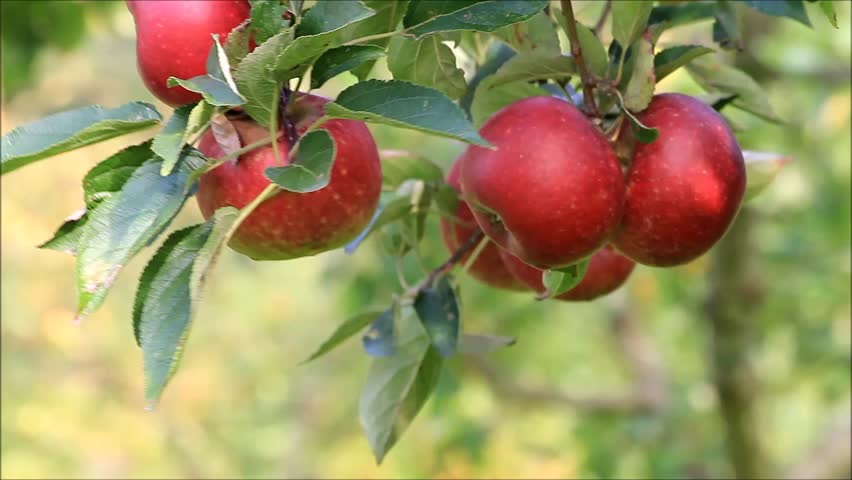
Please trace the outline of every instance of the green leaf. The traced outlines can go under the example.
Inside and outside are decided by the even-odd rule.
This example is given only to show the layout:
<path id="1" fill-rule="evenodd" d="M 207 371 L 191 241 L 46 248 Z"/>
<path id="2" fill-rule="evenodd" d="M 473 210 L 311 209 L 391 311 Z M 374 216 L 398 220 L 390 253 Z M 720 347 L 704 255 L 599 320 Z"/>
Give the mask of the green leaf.
<path id="1" fill-rule="evenodd" d="M 382 169 L 383 185 L 395 188 L 399 187 L 404 181 L 412 179 L 421 180 L 427 182 L 441 182 L 443 178 L 442 170 L 433 162 L 423 157 L 408 151 L 394 150 L 382 150 L 380 153 Z"/>
<path id="2" fill-rule="evenodd" d="M 462 334 L 458 343 L 458 349 L 459 353 L 467 355 L 482 356 L 501 348 L 512 346 L 516 343 L 516 338 L 503 336 L 491 335 L 469 334 Z"/>
<path id="3" fill-rule="evenodd" d="M 344 41 L 348 41 L 358 39 L 363 37 L 376 35 L 395 31 L 406 12 L 409 4 L 409 0 L 386 1 L 387 0 L 365 0 L 365 5 L 375 11 L 374 15 L 368 18 L 346 27 L 339 32 Z M 388 41 L 387 37 L 369 42 L 374 45 L 385 46 Z"/>
<path id="4" fill-rule="evenodd" d="M 125 148 L 90 169 L 83 179 L 82 183 L 85 203 L 88 208 L 92 209 L 100 203 L 121 190 L 137 169 L 152 158 L 151 141 Z"/>
<path id="5" fill-rule="evenodd" d="M 450 98 L 455 99 L 464 94 L 466 87 L 464 76 L 464 71 L 456 66 L 456 57 L 448 46 L 442 43 L 438 35 L 418 40 L 409 39 L 403 36 L 396 36 L 390 42 L 388 53 L 388 67 L 394 78 L 434 88 L 443 92 Z"/>
<path id="6" fill-rule="evenodd" d="M 648 24 L 655 43 L 664 30 L 675 27 L 713 18 L 716 12 L 716 4 L 713 2 L 684 2 L 686 3 L 660 5 L 653 8 L 648 19 Z"/>
<path id="7" fill-rule="evenodd" d="M 58 113 L 15 128 L 0 139 L 0 173 L 5 174 L 36 161 L 143 129 L 160 122 L 163 118 L 152 105 L 141 102 L 131 102 L 113 109 L 108 109 L 97 105 Z"/>
<path id="8" fill-rule="evenodd" d="M 744 72 L 733 67 L 713 61 L 707 57 L 701 57 L 693 61 L 685 67 L 689 73 L 701 87 L 710 93 L 722 92 L 739 95 L 731 104 L 736 107 L 775 123 L 783 123 L 772 108 L 765 93 L 756 81 Z"/>
<path id="9" fill-rule="evenodd" d="M 687 64 L 697 57 L 713 52 L 713 49 L 701 46 L 693 45 L 681 45 L 662 50 L 654 56 L 654 71 L 657 83 L 658 82 L 679 68 Z"/>
<path id="10" fill-rule="evenodd" d="M 623 111 L 630 121 L 634 138 L 638 141 L 646 144 L 654 142 L 659 136 L 659 130 L 656 128 L 649 127 L 643 124 L 632 114 L 627 110 L 623 110 Z"/>
<path id="11" fill-rule="evenodd" d="M 492 32 L 506 26 L 526 20 L 540 11 L 548 4 L 548 0 L 471 0 L 455 1 L 433 0 L 421 0 L 410 4 L 403 20 L 403 24 L 409 34 L 419 37 L 439 32 L 458 30 L 470 30 L 486 32 Z"/>
<path id="12" fill-rule="evenodd" d="M 820 0 L 819 3 L 821 10 L 825 16 L 829 21 L 834 28 L 839 28 L 837 20 L 837 16 L 835 10 L 832 0 Z"/>
<path id="13" fill-rule="evenodd" d="M 225 234 L 237 217 L 238 211 L 230 206 L 218 210 L 207 222 L 180 230 L 171 234 L 147 265 L 141 276 L 134 304 L 133 323 L 135 337 L 142 350 L 146 381 L 145 397 L 150 406 L 157 402 L 165 387 L 175 372 L 184 349 L 193 316 L 203 288 L 203 281 L 226 241 Z"/>
<path id="14" fill-rule="evenodd" d="M 743 46 L 742 36 L 739 30 L 737 15 L 733 4 L 728 0 L 718 0 L 712 32 L 713 36 L 713 41 L 717 42 L 722 48 L 742 50 Z"/>
<path id="15" fill-rule="evenodd" d="M 746 174 L 747 183 L 744 197 L 744 201 L 749 201 L 764 191 L 772 182 L 780 170 L 788 163 L 792 160 L 790 157 L 775 153 L 750 151 L 742 151 L 746 169 Z"/>
<path id="16" fill-rule="evenodd" d="M 293 30 L 287 30 L 272 37 L 248 54 L 238 66 L 234 75 L 237 86 L 246 99 L 243 108 L 253 119 L 265 127 L 269 127 L 275 119 L 280 97 L 280 90 L 283 80 L 272 74 L 278 58 L 292 42 Z"/>
<path id="17" fill-rule="evenodd" d="M 179 85 L 188 90 L 201 94 L 205 101 L 216 106 L 238 106 L 243 104 L 247 101 L 239 92 L 232 76 L 227 54 L 220 43 L 217 35 L 213 35 L 213 44 L 209 53 L 206 66 L 207 74 L 197 76 L 190 79 L 179 79 L 171 76 L 166 83 L 170 88 Z"/>
<path id="18" fill-rule="evenodd" d="M 567 80 L 577 73 L 577 68 L 574 59 L 567 56 L 544 53 L 533 53 L 531 54 L 520 54 L 516 55 L 503 64 L 495 74 L 483 83 L 484 88 L 492 88 L 515 82 L 528 82 L 540 80 Z"/>
<path id="19" fill-rule="evenodd" d="M 217 109 L 205 101 L 201 101 L 194 105 L 185 105 L 177 108 L 160 133 L 155 137 L 151 146 L 151 150 L 163 159 L 161 170 L 162 175 L 169 175 L 177 163 L 181 151 L 190 138 L 198 133 L 208 125 Z"/>
<path id="20" fill-rule="evenodd" d="M 371 220 L 360 234 L 343 248 L 346 254 L 352 254 L 368 236 L 386 224 L 399 220 L 411 213 L 413 209 L 410 194 L 400 195 L 398 191 L 393 194 L 388 196 L 383 196 L 378 207 Z"/>
<path id="21" fill-rule="evenodd" d="M 504 107 L 518 100 L 534 96 L 550 96 L 548 92 L 539 86 L 522 81 L 505 84 L 498 87 L 491 87 L 492 77 L 485 78 L 477 88 L 471 106 L 471 114 L 474 124 L 478 128 L 495 113 Z"/>
<path id="22" fill-rule="evenodd" d="M 393 355 L 396 351 L 396 324 L 398 321 L 400 312 L 398 303 L 394 302 L 389 308 L 373 319 L 370 327 L 362 338 L 362 344 L 364 349 L 367 354 L 373 357 L 385 357 Z"/>
<path id="23" fill-rule="evenodd" d="M 38 248 L 47 249 L 76 255 L 78 244 L 88 218 L 87 209 L 83 208 L 71 214 L 54 234 L 52 238 L 38 246 Z"/>
<path id="24" fill-rule="evenodd" d="M 624 48 L 628 48 L 633 42 L 637 40 L 646 27 L 653 7 L 653 1 L 645 0 L 632 0 L 630 1 L 618 1 L 612 2 L 612 34 L 615 39 Z"/>
<path id="25" fill-rule="evenodd" d="M 520 53 L 543 53 L 555 56 L 561 53 L 559 41 L 555 27 L 551 19 L 544 11 L 540 11 L 528 20 L 510 25 L 497 30 L 493 34 Z"/>
<path id="26" fill-rule="evenodd" d="M 372 323 L 376 318 L 383 314 L 383 310 L 373 310 L 358 314 L 349 318 L 340 325 L 337 328 L 326 341 L 322 343 L 318 349 L 309 357 L 301 363 L 307 363 L 326 354 L 348 339 L 362 330 Z"/>
<path id="27" fill-rule="evenodd" d="M 590 260 L 586 259 L 575 264 L 559 269 L 551 269 L 543 271 L 542 278 L 542 282 L 546 290 L 541 298 L 548 298 L 560 295 L 574 287 L 582 280 L 586 272 Z"/>
<path id="28" fill-rule="evenodd" d="M 495 72 L 510 59 L 516 55 L 515 51 L 505 44 L 501 42 L 493 42 L 489 48 L 485 61 L 477 70 L 473 77 L 468 84 L 466 92 L 459 101 L 460 106 L 470 115 L 471 111 L 471 107 L 475 93 L 478 88 L 479 84 Z M 477 32 L 471 35 L 479 35 Z"/>
<path id="29" fill-rule="evenodd" d="M 583 55 L 582 55 L 590 72 L 598 77 L 606 77 L 609 66 L 609 58 L 606 50 L 601 42 L 591 29 L 577 22 L 576 23 L 578 38 Z"/>
<path id="30" fill-rule="evenodd" d="M 652 99 L 656 82 L 654 66 L 654 48 L 650 41 L 650 34 L 646 34 L 637 41 L 634 47 L 632 71 L 624 92 L 624 106 L 631 111 L 641 111 L 645 109 Z"/>
<path id="31" fill-rule="evenodd" d="M 231 30 L 227 37 L 226 42 L 223 47 L 230 65 L 235 66 L 241 62 L 249 52 L 249 44 L 252 33 L 250 28 L 250 21 L 247 20 Z"/>
<path id="32" fill-rule="evenodd" d="M 799 22 L 807 26 L 812 26 L 802 0 L 740 0 L 741 2 L 762 13 L 769 15 L 790 18 Z"/>
<path id="33" fill-rule="evenodd" d="M 433 347 L 445 358 L 450 357 L 455 353 L 458 341 L 460 321 L 459 316 L 459 310 L 456 296 L 447 276 L 442 276 L 435 286 L 424 288 L 419 292 L 414 301 L 414 308 L 431 340 Z"/>
<path id="34" fill-rule="evenodd" d="M 332 2 L 324 1 L 317 2 L 311 9 L 306 12 L 296 30 L 296 36 L 308 36 L 331 32 L 358 21 L 369 17 L 375 14 L 374 10 L 367 7 L 359 0 L 337 0 Z"/>
<path id="35" fill-rule="evenodd" d="M 254 39 L 257 44 L 261 44 L 278 33 L 288 25 L 283 17 L 286 8 L 277 0 L 252 0 L 251 5 L 251 20 L 250 24 Z"/>
<path id="36" fill-rule="evenodd" d="M 190 192 L 190 173 L 204 165 L 204 158 L 192 148 L 186 148 L 183 153 L 177 168 L 171 175 L 164 177 L 160 175 L 161 161 L 151 152 L 151 159 L 135 170 L 119 192 L 102 201 L 89 215 L 89 219 L 79 240 L 76 270 L 79 302 L 77 318 L 81 319 L 94 311 L 101 305 L 116 277 L 125 264 L 144 247 L 154 240 L 168 225 L 183 205 Z"/>
<path id="37" fill-rule="evenodd" d="M 326 114 L 331 117 L 346 118 L 416 130 L 483 146 L 490 146 L 475 130 L 459 107 L 438 90 L 397 80 L 384 81 L 378 80 L 369 80 L 352 86 L 341 92 L 336 101 L 326 105 Z"/>
<path id="38" fill-rule="evenodd" d="M 362 391 L 359 408 L 359 417 L 376 460 L 380 463 L 423 406 L 438 382 L 443 362 L 440 356 L 430 346 L 430 340 L 419 322 L 409 319 L 401 324 L 398 344 L 394 355 L 374 359 L 368 373 L 366 383 Z"/>
<path id="39" fill-rule="evenodd" d="M 302 193 L 314 192 L 326 187 L 330 181 L 332 164 L 334 160 L 336 148 L 335 143 L 330 134 L 324 130 L 319 130 L 308 133 L 298 141 L 297 159 L 288 165 L 280 167 L 270 167 L 265 170 L 265 176 L 280 188 L 291 192 Z"/>
<path id="40" fill-rule="evenodd" d="M 353 45 L 349 46 L 342 46 L 329 50 L 320 56 L 314 63 L 311 75 L 311 89 L 319 88 L 326 82 L 332 78 L 340 74 L 353 69 L 367 62 L 371 62 L 385 55 L 385 51 L 383 47 L 372 45 Z"/>

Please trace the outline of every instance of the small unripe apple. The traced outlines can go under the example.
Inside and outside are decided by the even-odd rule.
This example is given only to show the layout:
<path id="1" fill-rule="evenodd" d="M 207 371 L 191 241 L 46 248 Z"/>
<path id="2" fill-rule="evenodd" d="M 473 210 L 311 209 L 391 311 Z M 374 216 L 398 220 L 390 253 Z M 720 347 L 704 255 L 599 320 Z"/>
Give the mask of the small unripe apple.
<path id="1" fill-rule="evenodd" d="M 497 288 L 512 290 L 527 290 L 528 288 L 508 271 L 499 253 L 499 247 L 489 240 L 468 270 L 470 275 L 485 284 Z M 464 200 L 459 199 L 455 213 L 454 221 L 442 218 L 440 223 L 442 236 L 447 249 L 452 253 L 459 249 L 478 229 L 470 208 Z M 458 192 L 460 191 L 459 178 L 462 156 L 454 163 L 446 179 L 446 183 L 452 187 Z M 470 252 L 458 263 L 463 264 L 468 260 Z"/>
<path id="2" fill-rule="evenodd" d="M 618 160 L 603 134 L 575 107 L 567 101 L 552 97 L 531 97 L 516 102 L 500 110 L 483 125 L 479 133 L 497 149 L 472 146 L 462 164 L 461 185 L 479 226 L 496 244 L 538 268 L 564 267 L 590 255 L 605 244 L 620 220 L 624 201 L 624 180 Z"/>
<path id="3" fill-rule="evenodd" d="M 148 89 L 161 101 L 174 107 L 199 101 L 202 97 L 181 87 L 168 88 L 167 81 L 170 76 L 185 79 L 206 74 L 206 61 L 213 43 L 211 34 L 218 34 L 220 42 L 224 43 L 229 32 L 250 16 L 250 3 L 246 0 L 127 0 L 127 4 L 135 22 L 137 38 L 137 60 L 139 73 Z"/>
<path id="4" fill-rule="evenodd" d="M 591 256 L 584 278 L 575 287 L 553 298 L 568 301 L 588 301 L 608 294 L 615 290 L 625 283 L 635 267 L 635 262 L 615 251 L 609 244 Z M 545 288 L 542 282 L 543 271 L 525 263 L 510 253 L 503 251 L 501 254 L 506 266 L 515 276 L 537 292 L 543 293 Z"/>
<path id="5" fill-rule="evenodd" d="M 365 123 L 351 120 L 330 120 L 319 128 L 328 131 L 337 146 L 329 184 L 323 189 L 309 193 L 281 192 L 261 204 L 241 224 L 229 244 L 233 249 L 256 260 L 280 260 L 312 255 L 343 246 L 357 236 L 368 224 L 377 206 L 381 189 L 381 169 L 377 147 Z M 202 176 L 199 183 L 197 200 L 204 217 L 208 218 L 219 208 L 227 206 L 242 208 L 251 202 L 270 182 L 264 175 L 265 168 L 289 163 L 288 153 L 290 148 L 285 135 L 278 141 L 280 159 L 276 160 L 271 144 L 243 154 L 235 161 L 225 163 Z M 312 95 L 300 95 L 288 110 L 288 119 L 294 123 L 297 134 L 301 134 L 323 114 L 326 99 Z M 249 119 L 232 121 L 243 146 L 269 137 L 268 129 Z M 226 154 L 212 132 L 206 132 L 197 148 L 209 158 L 221 158 Z"/>
<path id="6" fill-rule="evenodd" d="M 613 240 L 617 249 L 639 263 L 655 266 L 671 266 L 686 263 L 707 252 L 723 235 L 734 219 L 742 200 L 746 183 L 746 174 L 741 150 L 723 117 L 710 107 L 696 99 L 682 94 L 662 94 L 656 96 L 639 117 L 644 124 L 659 129 L 659 139 L 649 144 L 636 143 L 633 159 L 627 175 L 627 193 L 623 218 Z"/>

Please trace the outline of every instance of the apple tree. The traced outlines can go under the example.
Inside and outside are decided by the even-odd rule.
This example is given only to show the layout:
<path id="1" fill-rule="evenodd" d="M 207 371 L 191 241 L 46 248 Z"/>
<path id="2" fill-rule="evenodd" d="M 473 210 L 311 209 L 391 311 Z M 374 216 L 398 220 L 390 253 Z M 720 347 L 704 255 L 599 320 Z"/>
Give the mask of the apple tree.
<path id="1" fill-rule="evenodd" d="M 385 305 L 344 320 L 306 361 L 315 360 L 353 337 L 360 337 L 365 355 L 373 357 L 360 400 L 360 421 L 377 462 L 381 462 L 431 395 L 447 358 L 457 355 L 481 356 L 514 343 L 514 338 L 465 331 L 457 276 L 467 274 L 494 288 L 528 292 L 530 300 L 590 301 L 613 292 L 626 282 L 637 263 L 662 268 L 683 264 L 707 253 L 734 224 L 742 205 L 766 188 L 787 159 L 781 154 L 741 150 L 726 112 L 736 108 L 771 122 L 781 122 L 755 79 L 722 61 L 715 53 L 741 46 L 734 6 L 810 24 L 802 1 L 605 1 L 596 25 L 578 23 L 571 0 L 326 0 L 126 1 L 136 25 L 139 73 L 150 92 L 175 109 L 165 115 L 150 104 L 134 101 L 115 107 L 94 106 L 61 112 L 16 128 L 2 138 L 2 175 L 68 151 L 149 128 L 152 138 L 101 161 L 82 179 L 83 203 L 41 247 L 76 256 L 77 321 L 98 310 L 125 264 L 163 237 L 140 278 L 134 305 L 128 307 L 128 325 L 143 353 L 146 401 L 153 408 L 176 371 L 205 283 L 216 280 L 215 263 L 227 248 L 258 261 L 288 260 L 341 248 L 353 256 L 369 237 L 381 242 L 393 266 L 408 258 L 423 263 L 419 253 L 427 221 L 438 219 L 449 256 L 439 265 L 424 265 L 416 282 L 401 275 L 397 292 Z M 446 177 L 437 165 L 411 151 L 385 150 L 370 135 L 370 123 L 414 130 L 468 145 Z M 657 45 L 665 30 L 711 20 L 714 45 Z M 654 92 L 656 83 L 683 67 L 707 93 L 701 96 Z M 186 203 L 197 203 L 206 221 L 180 230 L 169 229 L 173 219 Z M 342 73 L 359 79 L 330 100 L 310 93 Z M 819 0 L 821 11 L 836 25 L 831 1 Z"/>

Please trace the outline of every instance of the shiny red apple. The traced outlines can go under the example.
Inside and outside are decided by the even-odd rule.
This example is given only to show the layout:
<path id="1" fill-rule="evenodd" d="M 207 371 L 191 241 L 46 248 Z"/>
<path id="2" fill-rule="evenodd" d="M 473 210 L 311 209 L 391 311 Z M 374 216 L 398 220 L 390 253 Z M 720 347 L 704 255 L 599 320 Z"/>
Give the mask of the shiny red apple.
<path id="1" fill-rule="evenodd" d="M 696 99 L 682 94 L 662 94 L 656 96 L 639 118 L 645 125 L 657 128 L 660 134 L 657 140 L 649 144 L 636 143 L 633 159 L 627 175 L 627 192 L 623 219 L 613 241 L 617 249 L 639 263 L 655 266 L 671 266 L 686 263 L 707 252 L 723 235 L 734 219 L 742 200 L 746 184 L 746 175 L 741 149 L 723 117 L 710 107 Z"/>
<path id="2" fill-rule="evenodd" d="M 262 204 L 248 216 L 232 237 L 230 247 L 256 260 L 279 260 L 312 255 L 342 246 L 357 236 L 367 225 L 377 206 L 381 189 L 381 169 L 377 147 L 367 127 L 362 122 L 350 120 L 331 120 L 319 127 L 329 132 L 337 147 L 328 186 L 315 192 L 301 193 L 282 191 Z M 243 154 L 234 162 L 227 162 L 202 176 L 199 183 L 197 200 L 204 217 L 209 218 L 219 207 L 230 206 L 242 208 L 252 201 L 269 183 L 263 173 L 267 167 L 284 165 L 275 159 L 271 144 Z M 288 110 L 288 118 L 295 123 L 296 131 L 300 135 L 323 114 L 324 105 L 329 100 L 313 95 L 301 95 Z M 269 136 L 267 129 L 250 120 L 232 120 L 243 146 Z M 211 131 L 200 138 L 198 149 L 209 158 L 221 158 L 226 154 Z M 277 145 L 285 163 L 290 147 L 283 135 Z"/>
<path id="3" fill-rule="evenodd" d="M 585 276 L 575 287 L 555 297 L 559 300 L 572 301 L 583 301 L 592 300 L 610 293 L 625 283 L 635 267 L 635 262 L 615 251 L 611 246 L 607 245 L 592 256 L 589 262 Z M 502 251 L 501 255 L 507 267 L 512 274 L 538 293 L 544 293 L 545 288 L 542 282 L 543 271 L 525 263 L 517 257 L 506 251 Z"/>
<path id="4" fill-rule="evenodd" d="M 246 0 L 127 0 L 128 7 L 134 18 L 137 37 L 137 61 L 140 74 L 146 86 L 158 99 L 172 106 L 178 106 L 199 101 L 202 97 L 181 87 L 168 88 L 167 81 L 171 75 L 185 80 L 206 73 L 206 61 L 213 43 L 211 34 L 218 34 L 220 41 L 224 43 L 229 32 L 250 16 L 250 3 Z"/>
<path id="5" fill-rule="evenodd" d="M 486 285 L 509 290 L 527 290 L 528 288 L 508 271 L 499 253 L 499 247 L 489 240 L 468 270 L 469 274 Z M 459 199 L 456 209 L 454 220 L 442 219 L 440 223 L 443 240 L 448 250 L 454 252 L 479 230 L 474 219 L 473 214 L 465 201 Z M 461 162 L 465 154 L 464 154 L 454 163 L 445 181 L 458 192 L 460 191 L 459 178 Z M 464 264 L 471 254 L 467 254 L 459 263 Z"/>
<path id="6" fill-rule="evenodd" d="M 624 200 L 624 180 L 619 162 L 603 134 L 575 107 L 567 101 L 553 97 L 532 97 L 515 102 L 499 111 L 485 123 L 479 133 L 497 149 L 472 146 L 461 167 L 461 185 L 477 222 L 484 232 L 500 246 L 527 262 L 540 268 L 561 267 L 572 264 L 590 255 L 605 244 L 621 218 Z"/>

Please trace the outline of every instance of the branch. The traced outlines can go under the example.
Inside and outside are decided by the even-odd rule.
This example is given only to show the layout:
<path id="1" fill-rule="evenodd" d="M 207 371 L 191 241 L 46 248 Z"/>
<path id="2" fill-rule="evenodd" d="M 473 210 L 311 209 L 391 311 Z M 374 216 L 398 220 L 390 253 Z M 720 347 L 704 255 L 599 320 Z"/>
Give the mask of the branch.
<path id="1" fill-rule="evenodd" d="M 484 233 L 478 228 L 477 231 L 472 235 L 441 265 L 429 273 L 425 281 L 418 287 L 418 291 L 432 286 L 435 280 L 440 276 L 450 270 L 454 266 L 461 261 L 466 254 L 475 248 L 484 237 Z"/>
<path id="2" fill-rule="evenodd" d="M 578 67 L 580 73 L 583 89 L 584 104 L 587 111 L 591 116 L 600 117 L 593 95 L 593 88 L 596 84 L 596 81 L 588 70 L 582 54 L 581 46 L 579 41 L 573 9 L 571 4 L 571 0 L 561 0 L 562 10 L 566 20 L 571 53 Z"/>
<path id="3" fill-rule="evenodd" d="M 784 478 L 791 479 L 848 478 L 852 470 L 852 446 L 849 441 L 852 436 L 852 417 L 842 418 L 828 427 L 823 435 L 813 446 L 805 456 L 789 468 Z"/>
<path id="4" fill-rule="evenodd" d="M 610 13 L 612 5 L 612 0 L 606 0 L 604 7 L 600 16 L 594 28 L 594 32 L 596 36 L 600 36 L 601 32 Z"/>
<path id="5" fill-rule="evenodd" d="M 668 405 L 669 387 L 666 373 L 662 366 L 663 362 L 656 350 L 644 334 L 638 321 L 630 312 L 622 298 L 616 297 L 616 305 L 612 320 L 612 333 L 627 366 L 631 369 L 634 381 L 624 393 L 596 394 L 576 394 L 545 386 L 534 386 L 522 383 L 512 383 L 502 378 L 493 365 L 483 357 L 470 357 L 470 362 L 481 374 L 490 387 L 496 394 L 521 402 L 548 405 L 559 405 L 594 413 L 616 413 L 623 414 L 660 412 Z"/>

